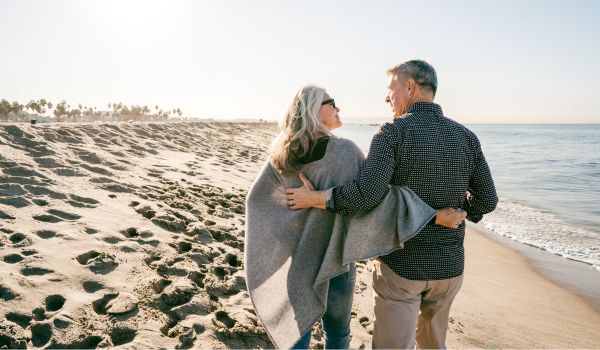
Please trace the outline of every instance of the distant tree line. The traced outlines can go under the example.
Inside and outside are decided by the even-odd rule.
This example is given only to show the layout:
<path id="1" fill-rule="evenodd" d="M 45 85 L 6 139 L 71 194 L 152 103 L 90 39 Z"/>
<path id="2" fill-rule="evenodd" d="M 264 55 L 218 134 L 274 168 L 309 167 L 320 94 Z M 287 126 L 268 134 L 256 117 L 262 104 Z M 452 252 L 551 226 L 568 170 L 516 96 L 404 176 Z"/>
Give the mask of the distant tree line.
<path id="1" fill-rule="evenodd" d="M 72 107 L 64 100 L 54 105 L 50 102 L 42 98 L 38 100 L 32 100 L 25 104 L 22 104 L 17 101 L 10 102 L 5 99 L 0 100 L 0 121 L 4 122 L 9 121 L 27 121 L 36 117 L 46 118 L 45 113 L 52 110 L 52 114 L 49 117 L 49 121 L 62 122 L 81 122 L 104 121 L 163 121 L 173 117 L 177 117 L 181 118 L 182 112 L 180 108 L 168 110 L 164 110 L 155 104 L 153 112 L 148 106 L 141 106 L 135 105 L 127 106 L 122 103 L 110 103 L 107 105 L 108 109 L 103 111 L 93 107 L 85 106 L 81 104 Z"/>

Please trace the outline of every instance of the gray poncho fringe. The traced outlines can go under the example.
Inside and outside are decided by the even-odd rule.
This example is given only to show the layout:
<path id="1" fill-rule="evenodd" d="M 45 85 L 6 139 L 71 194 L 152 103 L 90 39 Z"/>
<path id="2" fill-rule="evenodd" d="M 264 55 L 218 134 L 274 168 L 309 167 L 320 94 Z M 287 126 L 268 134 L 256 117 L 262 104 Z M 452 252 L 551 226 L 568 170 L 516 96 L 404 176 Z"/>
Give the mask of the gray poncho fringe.
<path id="1" fill-rule="evenodd" d="M 321 209 L 289 210 L 285 198 L 285 188 L 303 186 L 297 174 L 282 175 L 267 161 L 248 193 L 246 211 L 245 264 L 247 287 L 256 312 L 275 346 L 279 348 L 291 348 L 325 312 L 330 278 L 348 271 L 348 263 L 383 255 L 402 247 L 402 243 L 417 234 L 437 213 L 406 187 L 392 186 L 380 204 L 371 211 L 344 217 Z M 330 138 L 325 156 L 321 159 L 305 165 L 300 169 L 311 181 L 317 189 L 327 189 L 354 179 L 364 158 L 359 148 L 351 141 L 340 138 Z"/>

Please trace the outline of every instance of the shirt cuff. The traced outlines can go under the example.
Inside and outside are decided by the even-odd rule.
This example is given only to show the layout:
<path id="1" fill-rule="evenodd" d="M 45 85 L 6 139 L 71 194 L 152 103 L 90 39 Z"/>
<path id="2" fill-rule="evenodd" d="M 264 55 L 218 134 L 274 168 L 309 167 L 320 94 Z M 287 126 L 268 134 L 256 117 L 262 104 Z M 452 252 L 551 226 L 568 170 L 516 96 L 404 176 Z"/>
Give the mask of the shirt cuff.
<path id="1" fill-rule="evenodd" d="M 333 197 L 333 188 L 330 188 L 325 191 L 326 209 L 331 212 L 335 212 L 335 205 Z"/>

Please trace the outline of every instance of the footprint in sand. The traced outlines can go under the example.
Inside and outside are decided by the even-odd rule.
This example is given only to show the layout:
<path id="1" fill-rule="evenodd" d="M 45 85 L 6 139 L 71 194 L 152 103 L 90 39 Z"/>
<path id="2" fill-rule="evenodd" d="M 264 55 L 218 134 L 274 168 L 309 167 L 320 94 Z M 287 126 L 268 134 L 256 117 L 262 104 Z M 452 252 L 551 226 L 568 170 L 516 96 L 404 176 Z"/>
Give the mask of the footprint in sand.
<path id="1" fill-rule="evenodd" d="M 137 331 L 134 326 L 116 325 L 110 332 L 110 336 L 113 346 L 117 346 L 129 343 L 134 340 L 137 334 Z"/>
<path id="2" fill-rule="evenodd" d="M 135 211 L 140 214 L 144 217 L 148 219 L 151 219 L 155 217 L 156 213 L 156 211 L 149 206 L 142 206 L 144 207 L 136 208 Z"/>
<path id="3" fill-rule="evenodd" d="M 104 237 L 103 236 L 102 240 L 110 244 L 116 244 L 122 242 L 123 240 L 119 237 L 112 235 Z"/>
<path id="4" fill-rule="evenodd" d="M 65 220 L 76 220 L 81 218 L 81 216 L 79 215 L 70 213 L 55 209 L 51 209 L 47 211 L 50 214 L 61 218 Z"/>
<path id="5" fill-rule="evenodd" d="M 190 251 L 191 249 L 192 251 L 192 245 L 190 242 L 184 241 L 180 241 L 175 244 L 176 243 L 171 243 L 170 246 L 171 246 L 177 250 L 179 254 L 182 254 Z"/>
<path id="6" fill-rule="evenodd" d="M 45 187 L 39 186 L 25 185 L 24 188 L 30 193 L 37 196 L 42 196 L 46 195 L 54 199 L 60 199 L 62 200 L 67 198 L 66 194 L 56 192 L 49 189 Z"/>
<path id="7" fill-rule="evenodd" d="M 110 192 L 121 193 L 131 193 L 135 191 L 135 187 L 125 184 L 120 184 L 114 183 L 116 184 L 105 184 L 98 187 L 105 190 L 106 190 Z"/>
<path id="8" fill-rule="evenodd" d="M 65 329 L 69 327 L 72 323 L 72 321 L 70 318 L 58 316 L 53 319 L 53 323 L 55 327 L 61 329 Z"/>
<path id="9" fill-rule="evenodd" d="M 45 239 L 49 239 L 54 237 L 58 235 L 57 234 L 55 231 L 49 230 L 39 230 L 34 233 L 40 237 L 40 238 Z"/>
<path id="10" fill-rule="evenodd" d="M 112 176 L 113 175 L 112 172 L 109 171 L 104 168 L 95 166 L 93 166 L 86 164 L 80 164 L 80 167 L 85 169 L 91 172 L 96 173 L 102 175 L 108 176 Z"/>
<path id="11" fill-rule="evenodd" d="M 156 253 L 155 253 L 148 256 L 143 259 L 146 264 L 150 267 L 155 269 L 159 263 L 158 263 L 162 258 L 162 256 Z"/>
<path id="12" fill-rule="evenodd" d="M 10 206 L 17 208 L 22 208 L 30 205 L 31 203 L 26 199 L 22 197 L 9 197 L 7 198 L 0 198 L 0 204 L 2 204 Z"/>
<path id="13" fill-rule="evenodd" d="M 83 286 L 84 290 L 88 293 L 94 293 L 105 288 L 106 287 L 102 284 L 98 282 L 94 281 L 85 281 L 84 283 L 83 281 Z"/>
<path id="14" fill-rule="evenodd" d="M 109 273 L 115 269 L 119 264 L 116 257 L 112 254 L 104 252 L 100 252 L 94 250 L 78 255 L 76 259 L 80 264 L 88 267 L 92 272 L 100 274 L 105 274 Z"/>
<path id="15" fill-rule="evenodd" d="M 65 297 L 62 296 L 62 295 L 56 294 L 55 295 L 51 295 L 45 298 L 44 302 L 45 308 L 47 312 L 56 312 L 62 309 L 66 301 Z"/>
<path id="16" fill-rule="evenodd" d="M 25 256 L 31 256 L 38 253 L 38 251 L 34 249 L 26 249 L 21 251 L 21 254 Z"/>
<path id="17" fill-rule="evenodd" d="M 105 294 L 102 298 L 95 301 L 92 304 L 94 311 L 98 314 L 122 315 L 139 310 L 138 309 L 139 299 L 135 295 L 125 292 L 120 292 L 118 293 L 111 293 Z"/>
<path id="18" fill-rule="evenodd" d="M 32 216 L 36 220 L 49 223 L 55 223 L 67 220 L 68 221 L 73 221 L 81 218 L 80 215 L 70 213 L 55 209 L 49 209 L 46 214 L 40 214 Z"/>
<path id="19" fill-rule="evenodd" d="M 188 303 L 193 297 L 197 291 L 197 287 L 193 285 L 191 281 L 187 280 L 178 280 L 165 288 L 160 294 L 160 298 L 164 305 L 171 308 Z"/>
<path id="20" fill-rule="evenodd" d="M 3 257 L 3 261 L 9 264 L 14 264 L 19 262 L 23 260 L 24 258 L 22 255 L 18 254 L 8 254 Z"/>
<path id="21" fill-rule="evenodd" d="M 57 339 L 54 339 L 53 342 L 46 348 L 61 349 L 96 349 L 103 340 L 102 336 L 94 335 L 90 335 L 92 336 L 83 337 L 73 341 L 62 343 L 57 342 Z"/>
<path id="22" fill-rule="evenodd" d="M 53 215 L 44 214 L 40 214 L 38 215 L 34 215 L 33 217 L 34 219 L 42 222 L 51 223 L 55 223 L 65 221 L 60 218 Z"/>
<path id="23" fill-rule="evenodd" d="M 52 336 L 52 325 L 48 322 L 39 322 L 31 325 L 31 342 L 34 347 L 41 347 L 45 345 L 49 341 Z"/>
<path id="24" fill-rule="evenodd" d="M 16 292 L 13 291 L 9 288 L 1 284 L 0 285 L 0 300 L 7 301 L 13 300 L 19 296 Z"/>
<path id="25" fill-rule="evenodd" d="M 165 278 L 161 278 L 163 279 L 156 280 L 151 283 L 152 287 L 155 293 L 159 294 L 163 292 L 165 288 L 172 284 L 173 282 L 170 280 Z"/>
<path id="26" fill-rule="evenodd" d="M 111 183 L 115 183 L 115 181 L 109 178 L 105 177 L 94 177 L 89 179 L 89 182 L 93 183 L 102 184 Z"/>
<path id="27" fill-rule="evenodd" d="M 242 259 L 235 254 L 231 253 L 225 254 L 224 261 L 232 267 L 241 267 L 242 265 Z"/>
<path id="28" fill-rule="evenodd" d="M 84 231 L 86 234 L 90 234 L 91 235 L 99 232 L 99 230 L 93 228 L 87 227 L 85 227 Z"/>
<path id="29" fill-rule="evenodd" d="M 51 170 L 58 176 L 71 177 L 80 177 L 85 176 L 85 174 L 78 171 L 78 170 L 70 168 L 62 167 L 58 168 L 55 168 Z"/>
<path id="30" fill-rule="evenodd" d="M 163 171 L 159 171 L 151 170 L 147 173 L 148 176 L 153 177 L 159 177 L 163 174 L 165 173 Z"/>
<path id="31" fill-rule="evenodd" d="M 125 243 L 125 244 L 118 247 L 121 252 L 128 253 L 141 252 L 143 251 L 142 248 L 141 248 L 137 246 L 131 245 L 131 243 Z"/>
<path id="32" fill-rule="evenodd" d="M 32 199 L 32 202 L 37 205 L 40 206 L 46 206 L 50 203 L 49 202 L 43 199 Z"/>
<path id="33" fill-rule="evenodd" d="M 118 296 L 118 293 L 107 293 L 101 298 L 97 300 L 92 303 L 93 310 L 98 314 L 106 314 L 106 307 L 109 301 L 113 300 L 114 299 Z"/>
<path id="34" fill-rule="evenodd" d="M 121 234 L 128 238 L 137 238 L 139 235 L 137 228 L 131 227 L 120 231 Z"/>
<path id="35" fill-rule="evenodd" d="M 147 230 L 143 230 L 141 231 L 134 227 L 124 229 L 119 232 L 128 239 L 134 241 L 140 245 L 149 244 L 153 246 L 157 246 L 161 241 L 155 240 L 146 240 L 149 238 L 154 236 L 154 232 Z M 136 251 L 138 250 L 133 249 Z"/>
<path id="36" fill-rule="evenodd" d="M 188 275 L 188 279 L 189 279 L 193 282 L 200 288 L 204 288 L 204 283 L 205 273 L 204 273 L 200 271 L 191 271 Z"/>
<path id="37" fill-rule="evenodd" d="M 97 155 L 93 153 L 80 150 L 80 151 L 75 150 L 77 151 L 74 152 L 78 153 L 79 158 L 82 160 L 87 162 L 91 164 L 99 164 L 103 163 L 103 159 Z"/>
<path id="38" fill-rule="evenodd" d="M 13 246 L 14 247 L 21 247 L 28 246 L 32 244 L 32 241 L 27 236 L 22 233 L 15 233 L 9 236 L 10 243 L 11 242 Z"/>
<path id="39" fill-rule="evenodd" d="M 24 267 L 26 268 L 21 269 L 21 273 L 25 276 L 42 276 L 54 272 L 53 270 L 40 267 L 28 266 Z"/>
<path id="40" fill-rule="evenodd" d="M 223 324 L 224 325 L 228 328 L 233 328 L 237 322 L 229 316 L 227 312 L 226 312 L 222 310 L 216 312 L 215 315 L 216 320 Z"/>
<path id="41" fill-rule="evenodd" d="M 98 201 L 92 198 L 88 198 L 75 195 L 71 194 L 70 196 L 71 200 L 67 201 L 67 203 L 74 207 L 95 208 L 96 208 L 99 203 Z"/>
<path id="42" fill-rule="evenodd" d="M 24 329 L 28 327 L 33 318 L 32 314 L 28 314 L 20 312 L 8 312 L 5 316 L 6 319 L 17 324 L 23 328 Z"/>

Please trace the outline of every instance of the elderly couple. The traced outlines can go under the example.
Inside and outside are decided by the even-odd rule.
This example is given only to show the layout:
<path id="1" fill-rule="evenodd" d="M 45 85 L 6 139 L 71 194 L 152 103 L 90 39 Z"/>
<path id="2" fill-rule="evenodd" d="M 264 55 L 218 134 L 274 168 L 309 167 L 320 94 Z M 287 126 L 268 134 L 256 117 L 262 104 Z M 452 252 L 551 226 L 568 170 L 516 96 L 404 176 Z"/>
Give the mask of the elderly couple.
<path id="1" fill-rule="evenodd" d="M 463 282 L 465 218 L 476 222 L 496 207 L 497 197 L 492 177 L 476 135 L 462 125 L 444 116 L 441 107 L 433 102 L 437 87 L 437 78 L 433 66 L 421 60 L 411 60 L 389 68 L 388 94 L 385 100 L 394 111 L 393 121 L 383 124 L 373 138 L 366 158 L 353 142 L 334 136 L 331 131 L 341 126 L 339 108 L 333 98 L 322 88 L 310 85 L 302 87 L 295 95 L 280 125 L 281 132 L 273 144 L 270 157 L 250 189 L 247 202 L 245 265 L 249 293 L 257 314 L 276 347 L 308 349 L 314 324 L 321 320 L 326 349 L 348 349 L 350 342 L 350 323 L 356 271 L 355 261 L 375 258 L 373 275 L 374 311 L 373 348 L 444 348 L 451 305 Z"/>

